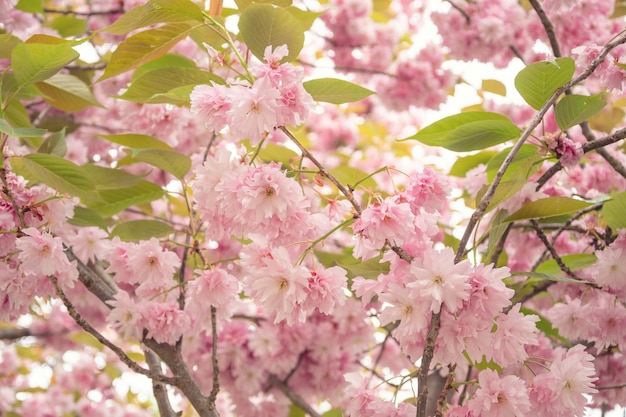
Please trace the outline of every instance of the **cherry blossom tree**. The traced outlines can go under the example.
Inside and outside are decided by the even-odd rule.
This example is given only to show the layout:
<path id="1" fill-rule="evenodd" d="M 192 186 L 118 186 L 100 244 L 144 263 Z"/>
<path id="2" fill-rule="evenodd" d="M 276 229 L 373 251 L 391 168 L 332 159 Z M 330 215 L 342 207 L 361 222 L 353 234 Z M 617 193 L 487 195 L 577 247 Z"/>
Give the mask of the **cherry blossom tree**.
<path id="1" fill-rule="evenodd" d="M 0 142 L 2 146 L 0 221 L 0 417 L 281 416 L 290 417 L 583 416 L 587 407 L 605 411 L 626 403 L 626 170 L 625 166 L 626 6 L 613 0 L 423 0 L 209 0 L 88 1 L 0 0 Z M 464 70 L 479 67 L 477 82 Z"/>

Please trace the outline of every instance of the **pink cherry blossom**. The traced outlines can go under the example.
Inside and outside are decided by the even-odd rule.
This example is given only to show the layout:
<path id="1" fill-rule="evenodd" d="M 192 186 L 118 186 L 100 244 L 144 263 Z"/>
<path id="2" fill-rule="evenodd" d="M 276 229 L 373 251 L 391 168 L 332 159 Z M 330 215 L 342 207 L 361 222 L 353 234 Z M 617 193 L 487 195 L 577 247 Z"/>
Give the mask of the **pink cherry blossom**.
<path id="1" fill-rule="evenodd" d="M 274 129 L 277 125 L 277 113 L 280 113 L 279 100 L 281 96 L 279 91 L 272 86 L 270 81 L 266 78 L 259 78 L 250 88 L 242 86 L 234 86 L 230 89 L 233 105 L 227 113 L 229 119 L 237 123 L 230 122 L 229 126 L 233 135 L 242 139 L 246 138 L 250 139 L 252 143 L 258 143 L 264 136 L 268 132 Z"/>
<path id="2" fill-rule="evenodd" d="M 454 253 L 451 248 L 447 247 L 440 251 L 429 249 L 424 254 L 423 259 L 414 259 L 410 269 L 413 279 L 407 286 L 411 292 L 428 304 L 433 312 L 438 313 L 443 305 L 451 312 L 457 311 L 470 296 L 470 289 L 469 278 L 471 271 L 471 266 L 467 260 L 454 264 Z"/>
<path id="3" fill-rule="evenodd" d="M 494 359 L 500 366 L 507 366 L 518 361 L 526 360 L 527 354 L 523 346 L 538 344 L 536 323 L 540 318 L 534 315 L 527 315 L 520 312 L 521 304 L 515 304 L 507 314 L 500 313 L 496 322 L 497 327 L 492 336 L 492 350 L 487 356 Z"/>
<path id="4" fill-rule="evenodd" d="M 526 385 L 519 377 L 512 375 L 501 377 L 493 370 L 487 369 L 480 372 L 478 377 L 479 387 L 474 396 L 467 404 L 470 412 L 477 417 L 525 417 L 530 409 L 530 402 L 528 396 Z"/>

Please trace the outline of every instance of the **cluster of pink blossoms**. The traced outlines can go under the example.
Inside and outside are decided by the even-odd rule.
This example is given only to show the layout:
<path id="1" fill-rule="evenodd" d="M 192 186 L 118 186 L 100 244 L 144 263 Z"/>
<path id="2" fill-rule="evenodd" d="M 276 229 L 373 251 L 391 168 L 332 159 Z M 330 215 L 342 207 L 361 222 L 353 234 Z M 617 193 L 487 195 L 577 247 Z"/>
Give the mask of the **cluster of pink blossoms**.
<path id="1" fill-rule="evenodd" d="M 203 165 L 195 168 L 196 177 L 192 185 L 196 207 L 202 219 L 208 223 L 206 234 L 208 238 L 218 240 L 232 234 L 242 237 L 258 235 L 275 244 L 283 244 L 314 237 L 314 232 L 319 229 L 319 217 L 310 213 L 310 202 L 303 194 L 299 184 L 294 179 L 287 177 L 277 163 L 262 164 L 257 167 L 242 162 L 242 158 L 225 149 L 219 149 L 214 156 L 209 156 Z"/>
<path id="2" fill-rule="evenodd" d="M 228 126 L 232 135 L 238 139 L 248 139 L 255 144 L 262 140 L 278 126 L 296 126 L 303 123 L 314 101 L 304 88 L 302 82 L 304 75 L 303 69 L 289 64 L 281 64 L 281 59 L 288 55 L 288 48 L 284 45 L 272 49 L 271 45 L 267 47 L 264 55 L 265 63 L 252 66 L 251 71 L 257 78 L 250 86 L 235 84 L 228 87 L 216 84 L 196 86 L 190 96 L 192 113 L 204 119 L 207 127 L 216 133 Z"/>

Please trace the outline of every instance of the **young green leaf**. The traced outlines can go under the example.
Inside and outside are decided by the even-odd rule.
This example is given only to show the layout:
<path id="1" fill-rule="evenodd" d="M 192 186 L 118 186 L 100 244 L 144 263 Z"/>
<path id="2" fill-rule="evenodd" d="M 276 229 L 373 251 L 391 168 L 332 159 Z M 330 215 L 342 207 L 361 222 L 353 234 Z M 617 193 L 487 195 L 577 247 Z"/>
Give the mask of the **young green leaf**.
<path id="1" fill-rule="evenodd" d="M 597 258 L 594 254 L 586 254 L 583 253 L 579 254 L 570 254 L 561 256 L 561 260 L 567 265 L 570 270 L 574 271 L 582 269 L 594 264 Z M 555 259 L 549 259 L 541 264 L 536 268 L 535 272 L 539 273 L 556 275 L 563 274 Z"/>
<path id="2" fill-rule="evenodd" d="M 92 92 L 86 84 L 78 78 L 70 74 L 56 74 L 47 80 L 35 83 L 35 87 L 41 92 L 42 96 L 49 104 L 58 109 L 69 112 L 76 112 L 84 109 L 90 106 L 97 106 L 102 107 L 102 105 L 97 101 Z"/>
<path id="3" fill-rule="evenodd" d="M 602 210 L 602 216 L 607 225 L 615 230 L 619 229 L 626 228 L 626 192 L 621 192 L 612 195 L 610 200 L 604 203 Z"/>
<path id="4" fill-rule="evenodd" d="M 403 140 L 414 139 L 431 146 L 440 146 L 456 152 L 479 150 L 514 139 L 519 137 L 520 129 L 507 118 L 499 114 L 488 112 L 466 112 L 444 118 L 422 129 L 416 134 Z"/>
<path id="5" fill-rule="evenodd" d="M 96 135 L 102 138 L 114 143 L 131 148 L 138 149 L 159 149 L 172 150 L 171 146 L 154 137 L 141 134 L 121 134 L 119 135 Z"/>
<path id="6" fill-rule="evenodd" d="M 576 212 L 594 204 L 592 203 L 583 201 L 567 197 L 557 196 L 553 197 L 549 197 L 530 202 L 504 220 L 508 222 L 528 219 L 532 219 L 556 216 Z"/>
<path id="7" fill-rule="evenodd" d="M 10 33 L 0 33 L 0 59 L 6 59 L 11 57 L 11 52 L 14 47 L 23 42 L 19 38 L 15 36 Z"/>
<path id="8" fill-rule="evenodd" d="M 177 88 L 192 85 L 208 84 L 212 82 L 220 84 L 224 81 L 219 77 L 206 71 L 194 68 L 176 67 L 167 67 L 155 69 L 146 73 L 134 80 L 128 88 L 119 98 L 135 102 L 152 103 L 159 102 L 158 96 L 166 93 Z"/>
<path id="9" fill-rule="evenodd" d="M 131 241 L 146 240 L 155 237 L 159 238 L 167 236 L 174 232 L 174 229 L 168 224 L 164 222 L 155 220 L 135 220 L 118 224 L 111 232 L 111 237 L 117 236 L 123 241 Z"/>
<path id="10" fill-rule="evenodd" d="M 45 184 L 59 192 L 82 198 L 95 198 L 95 185 L 79 166 L 69 161 L 55 155 L 38 153 L 34 153 L 19 157 L 13 157 L 9 159 L 13 171 L 32 182 Z"/>
<path id="11" fill-rule="evenodd" d="M 196 27 L 186 23 L 171 23 L 152 29 L 147 30 L 133 35 L 121 42 L 113 53 L 103 75 L 97 81 L 101 81 L 128 71 L 152 60 L 162 56 L 183 39 Z"/>
<path id="12" fill-rule="evenodd" d="M 87 20 L 79 18 L 74 15 L 62 15 L 55 18 L 51 23 L 51 27 L 59 33 L 63 37 L 78 37 L 82 35 L 87 31 L 88 27 Z"/>
<path id="13" fill-rule="evenodd" d="M 603 109 L 607 104 L 600 94 L 590 96 L 576 95 L 572 94 L 564 97 L 556 104 L 555 113 L 556 120 L 558 125 L 561 130 L 565 130 L 581 123 L 587 120 Z"/>
<path id="14" fill-rule="evenodd" d="M 111 25 L 103 29 L 103 31 L 119 35 L 124 35 L 134 30 L 160 23 L 177 23 L 191 21 L 203 22 L 202 10 L 190 0 L 150 0 L 145 4 L 137 6 L 126 13 Z"/>
<path id="15" fill-rule="evenodd" d="M 7 123 L 4 119 L 0 119 L 0 132 L 4 133 L 11 137 L 17 138 L 18 137 L 37 137 L 42 136 L 46 133 L 46 129 L 30 128 L 14 128 Z"/>
<path id="16" fill-rule="evenodd" d="M 244 9 L 241 14 L 239 22 L 239 28 L 241 37 L 250 50 L 258 59 L 263 60 L 265 48 L 270 45 L 274 48 L 284 45 L 288 47 L 288 55 L 281 61 L 286 62 L 292 61 L 299 55 L 304 43 L 304 30 L 300 22 L 290 13 L 284 9 L 268 4 L 254 4 Z"/>
<path id="17" fill-rule="evenodd" d="M 74 206 L 74 214 L 72 218 L 67 220 L 69 223 L 80 227 L 88 227 L 95 226 L 100 228 L 106 231 L 108 226 L 105 220 L 99 215 L 95 211 L 79 206 Z"/>
<path id="18" fill-rule="evenodd" d="M 107 190 L 131 187 L 137 185 L 143 178 L 140 176 L 132 174 L 122 169 L 103 167 L 90 164 L 86 164 L 81 167 L 83 170 L 96 185 L 96 190 Z"/>
<path id="19" fill-rule="evenodd" d="M 340 104 L 359 101 L 375 93 L 368 89 L 344 80 L 332 78 L 322 78 L 307 81 L 303 83 L 305 90 L 317 101 L 335 104 Z"/>
<path id="20" fill-rule="evenodd" d="M 575 64 L 573 59 L 568 57 L 562 57 L 553 60 L 537 62 L 529 65 L 519 72 L 515 79 L 515 87 L 526 102 L 534 108 L 539 110 L 555 92 L 559 88 L 566 84 L 572 77 L 575 71 Z"/>
<path id="21" fill-rule="evenodd" d="M 11 67 L 20 88 L 33 83 L 46 80 L 51 77 L 64 67 L 78 58 L 79 54 L 73 49 L 71 44 L 65 43 L 54 45 L 50 44 L 28 43 L 22 43 L 17 45 L 12 49 L 11 56 Z"/>
<path id="22" fill-rule="evenodd" d="M 67 149 L 65 138 L 65 127 L 60 131 L 54 133 L 47 137 L 39 147 L 37 151 L 39 153 L 45 153 L 55 155 L 61 157 L 65 156 Z"/>
<path id="23" fill-rule="evenodd" d="M 191 159 L 185 155 L 171 150 L 155 149 L 145 149 L 132 152 L 132 157 L 137 160 L 148 163 L 153 166 L 165 170 L 181 180 L 187 173 L 191 167 Z"/>
<path id="24" fill-rule="evenodd" d="M 162 188 L 148 181 L 141 181 L 136 185 L 129 187 L 103 190 L 99 191 L 97 199 L 85 200 L 86 206 L 101 216 L 108 217 L 116 214 L 125 209 L 134 205 L 139 205 L 151 202 L 164 196 L 165 192 Z"/>

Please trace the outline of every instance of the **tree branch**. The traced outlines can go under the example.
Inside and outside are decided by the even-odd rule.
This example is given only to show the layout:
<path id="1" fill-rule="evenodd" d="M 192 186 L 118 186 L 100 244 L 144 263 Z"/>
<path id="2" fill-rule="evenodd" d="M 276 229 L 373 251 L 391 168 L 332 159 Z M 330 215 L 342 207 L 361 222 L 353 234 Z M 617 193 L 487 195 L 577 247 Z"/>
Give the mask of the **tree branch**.
<path id="1" fill-rule="evenodd" d="M 142 367 L 126 355 L 124 351 L 105 337 L 86 321 L 82 317 L 78 312 L 59 285 L 57 278 L 51 275 L 49 278 L 53 285 L 57 294 L 64 304 L 70 315 L 79 326 L 92 335 L 101 343 L 113 351 L 119 358 L 123 362 L 133 371 L 146 376 L 154 380 L 158 380 L 170 384 L 174 384 L 175 380 L 171 378 L 156 374 Z"/>
<path id="2" fill-rule="evenodd" d="M 159 381 L 152 379 L 153 393 L 155 397 L 159 411 L 161 417 L 178 417 L 178 413 L 173 410 L 169 398 L 166 385 Z M 159 357 L 152 351 L 148 349 L 144 349 L 146 361 L 151 371 L 155 374 L 162 375 L 161 362 Z"/>
<path id="3" fill-rule="evenodd" d="M 299 395 L 290 388 L 287 384 L 282 381 L 274 374 L 270 374 L 269 379 L 270 384 L 274 387 L 278 389 L 289 398 L 292 403 L 301 409 L 307 414 L 311 417 L 321 417 L 321 415 L 314 409 Z"/>
<path id="4" fill-rule="evenodd" d="M 308 159 L 319 169 L 320 173 L 329 179 L 350 202 L 359 216 L 362 212 L 362 209 L 360 205 L 356 200 L 351 190 L 345 187 L 312 155 L 295 137 L 288 129 L 283 126 L 278 128 L 285 133 L 290 139 L 301 151 L 304 156 Z"/>
<path id="5" fill-rule="evenodd" d="M 543 26 L 549 41 L 554 57 L 562 57 L 561 53 L 559 43 L 557 39 L 554 27 L 551 21 L 547 15 L 541 4 L 536 0 L 529 0 L 531 5 L 537 14 Z"/>

